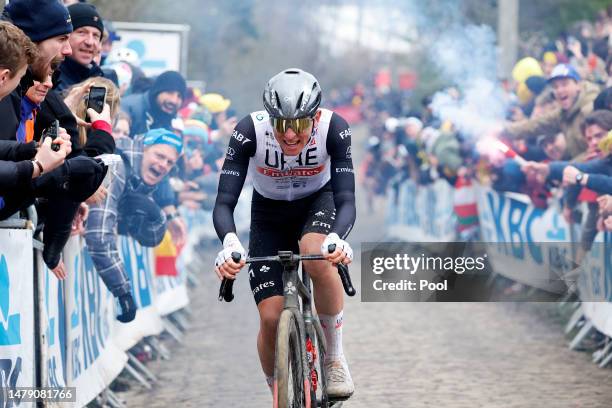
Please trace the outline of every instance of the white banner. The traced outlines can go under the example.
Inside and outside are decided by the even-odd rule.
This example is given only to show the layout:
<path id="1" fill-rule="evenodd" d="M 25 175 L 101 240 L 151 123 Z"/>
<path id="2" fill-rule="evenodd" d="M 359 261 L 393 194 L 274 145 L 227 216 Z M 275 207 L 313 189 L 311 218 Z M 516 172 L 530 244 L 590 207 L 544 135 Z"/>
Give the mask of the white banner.
<path id="1" fill-rule="evenodd" d="M 76 406 L 84 406 L 93 399 L 117 377 L 127 362 L 127 355 L 115 345 L 111 338 L 111 332 L 115 318 L 115 306 L 112 294 L 107 290 L 98 274 L 81 238 L 75 236 L 70 239 L 64 250 L 64 261 L 68 271 L 68 277 L 66 281 L 66 315 L 68 347 L 67 378 L 68 386 L 77 387 Z"/>
<path id="2" fill-rule="evenodd" d="M 0 387 L 4 390 L 16 389 L 14 387 L 31 387 L 35 385 L 35 361 L 34 338 L 35 334 L 34 321 L 34 307 L 33 284 L 34 286 L 32 231 L 28 230 L 9 230 L 1 229 L 0 234 Z M 0 391 L 0 408 L 12 407 L 14 401 L 7 401 L 5 393 Z M 18 407 L 33 407 L 32 403 L 21 403 Z"/>
<path id="3" fill-rule="evenodd" d="M 595 242 L 582 265 L 581 272 L 578 279 L 578 285 L 580 297 L 589 301 L 582 304 L 583 312 L 593 323 L 598 330 L 612 337 L 612 292 L 612 233 L 608 232 L 605 233 L 601 232 L 596 237 Z"/>
<path id="4" fill-rule="evenodd" d="M 488 254 L 495 271 L 500 274 L 511 279 L 537 288 L 556 293 L 566 292 L 567 287 L 551 266 L 555 259 L 571 259 L 570 228 L 556 208 L 541 209 L 533 206 L 528 196 L 514 193 L 499 193 L 489 188 L 478 186 L 478 209 L 481 232 L 483 242 L 499 244 L 489 246 Z M 559 243 L 546 246 L 546 251 L 539 243 Z"/>
<path id="5" fill-rule="evenodd" d="M 456 220 L 453 210 L 453 188 L 444 180 L 440 180 L 428 185 L 418 186 L 411 180 L 407 180 L 400 185 L 397 195 L 394 189 L 389 189 L 388 198 L 388 210 L 387 214 L 388 236 L 410 242 L 444 242 L 453 241 L 456 236 Z"/>
<path id="6" fill-rule="evenodd" d="M 184 308 L 189 304 L 189 300 L 185 280 L 181 276 L 183 273 L 179 270 L 179 277 L 165 276 L 157 276 L 155 280 L 156 291 L 157 293 L 155 301 L 155 305 L 159 315 L 164 316 Z"/>
<path id="7" fill-rule="evenodd" d="M 40 322 L 41 344 L 42 351 L 41 355 L 43 359 L 41 366 L 43 370 L 42 385 L 46 387 L 62 388 L 67 386 L 66 359 L 67 346 L 66 335 L 67 329 L 66 315 L 65 282 L 57 280 L 45 264 L 39 251 L 36 258 L 38 270 L 41 276 L 42 298 L 43 305 L 41 309 L 42 313 Z"/>
<path id="8" fill-rule="evenodd" d="M 131 282 L 134 299 L 138 309 L 135 320 L 128 323 L 114 322 L 114 342 L 123 350 L 128 350 L 139 342 L 144 337 L 161 334 L 163 327 L 163 323 L 155 304 L 155 292 L 153 284 L 154 262 L 152 249 L 143 247 L 133 239 L 123 236 L 119 236 L 118 242 L 126 273 Z"/>

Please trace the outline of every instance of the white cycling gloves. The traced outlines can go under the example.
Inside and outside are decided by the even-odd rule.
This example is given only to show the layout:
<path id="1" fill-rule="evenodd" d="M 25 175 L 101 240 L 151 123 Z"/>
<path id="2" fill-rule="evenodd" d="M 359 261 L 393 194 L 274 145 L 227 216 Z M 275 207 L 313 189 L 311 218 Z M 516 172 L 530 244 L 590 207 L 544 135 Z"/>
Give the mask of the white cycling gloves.
<path id="1" fill-rule="evenodd" d="M 235 233 L 229 233 L 224 237 L 223 244 L 224 249 L 219 252 L 216 258 L 215 263 L 217 267 L 223 264 L 227 260 L 231 258 L 232 252 L 236 252 L 240 253 L 242 259 L 246 259 L 246 252 L 239 239 Z"/>
<path id="2" fill-rule="evenodd" d="M 321 246 L 321 254 L 325 255 L 329 254 L 328 248 L 330 244 L 335 244 L 337 248 L 341 249 L 345 254 L 352 262 L 353 258 L 353 251 L 349 244 L 345 241 L 340 238 L 336 233 L 329 233 Z"/>

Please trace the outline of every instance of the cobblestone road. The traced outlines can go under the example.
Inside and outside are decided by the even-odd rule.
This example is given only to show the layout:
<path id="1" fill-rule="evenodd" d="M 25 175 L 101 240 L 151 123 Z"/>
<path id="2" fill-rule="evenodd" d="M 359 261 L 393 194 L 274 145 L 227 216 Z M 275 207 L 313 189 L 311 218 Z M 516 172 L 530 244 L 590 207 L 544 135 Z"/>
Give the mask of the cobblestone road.
<path id="1" fill-rule="evenodd" d="M 590 362 L 590 354 L 569 351 L 553 304 L 499 304 L 361 303 L 358 296 L 347 301 L 345 312 L 345 348 L 356 387 L 355 397 L 343 405 L 348 408 L 409 407 L 612 407 L 612 369 L 599 369 Z M 200 274 L 203 283 L 192 295 L 193 322 L 182 347 L 173 345 L 173 360 L 152 362 L 148 365 L 162 379 L 153 391 L 143 391 L 137 388 L 119 395 L 132 407 L 266 407 L 271 405 L 271 399 L 259 366 L 255 341 L 258 324 L 255 306 L 245 274 L 236 284 L 236 299 L 230 304 L 217 302 L 218 282 L 211 271 L 212 252 L 204 257 L 207 262 Z M 360 241 L 370 241 L 382 238 L 381 218 L 362 215 L 352 237 L 357 254 Z M 359 283 L 359 259 L 351 270 L 355 284 Z"/>

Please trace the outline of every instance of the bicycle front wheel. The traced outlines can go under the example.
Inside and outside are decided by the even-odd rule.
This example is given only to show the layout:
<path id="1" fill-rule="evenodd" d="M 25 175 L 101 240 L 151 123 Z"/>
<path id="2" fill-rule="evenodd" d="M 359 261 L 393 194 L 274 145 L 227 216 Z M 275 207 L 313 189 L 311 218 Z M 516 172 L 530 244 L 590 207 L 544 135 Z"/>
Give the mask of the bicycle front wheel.
<path id="1" fill-rule="evenodd" d="M 291 310 L 284 310 L 281 314 L 277 330 L 276 352 L 275 359 L 275 376 L 276 386 L 274 392 L 275 403 L 273 407 L 284 408 L 303 408 L 310 407 L 310 388 L 308 379 L 304 375 L 304 366 L 303 341 L 298 329 L 298 325 L 295 316 Z"/>

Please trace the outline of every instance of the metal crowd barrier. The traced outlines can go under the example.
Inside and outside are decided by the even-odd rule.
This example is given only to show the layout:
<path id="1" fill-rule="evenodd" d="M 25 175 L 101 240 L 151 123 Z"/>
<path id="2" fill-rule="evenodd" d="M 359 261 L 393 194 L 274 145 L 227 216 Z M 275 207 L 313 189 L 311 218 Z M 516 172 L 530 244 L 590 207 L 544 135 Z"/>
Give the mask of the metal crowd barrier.
<path id="1" fill-rule="evenodd" d="M 157 276 L 152 249 L 141 247 L 135 240 L 121 236 L 118 243 L 126 271 L 132 283 L 134 297 L 139 309 L 134 321 L 127 324 L 116 322 L 117 304 L 98 276 L 82 237 L 72 236 L 64 249 L 63 258 L 69 277 L 64 281 L 57 280 L 42 261 L 42 244 L 33 238 L 36 222 L 35 212 L 30 212 L 30 220 L 13 218 L 0 222 L 0 382 L 3 390 L 14 390 L 18 387 L 76 387 L 76 402 L 69 406 L 81 407 L 102 396 L 106 404 L 115 407 L 122 407 L 126 404 L 108 388 L 122 371 L 133 377 L 148 389 L 158 380 L 129 350 L 137 344 L 145 344 L 166 360 L 171 357 L 170 350 L 156 337 L 165 332 L 180 343 L 188 324 L 186 316 L 189 303 L 187 285 L 190 280 L 184 262 L 178 261 L 178 276 Z M 0 408 L 14 406 L 5 393 L 0 391 Z M 190 225 L 194 229 L 204 216 L 196 212 L 191 216 Z M 34 403 L 21 402 L 20 406 L 34 406 Z"/>
<path id="2" fill-rule="evenodd" d="M 498 192 L 484 186 L 474 185 L 474 199 L 477 205 L 481 241 L 491 244 L 487 252 L 496 274 L 528 286 L 555 293 L 569 292 L 560 305 L 574 307 L 574 311 L 566 326 L 566 333 L 578 331 L 568 345 L 572 349 L 578 349 L 583 341 L 596 330 L 609 338 L 604 347 L 595 353 L 594 360 L 602 367 L 612 362 L 612 307 L 612 234 L 600 232 L 597 236 L 592 250 L 588 252 L 579 271 L 574 271 L 578 276 L 575 284 L 568 288 L 564 281 L 551 279 L 550 257 L 541 256 L 539 245 L 544 242 L 548 251 L 570 259 L 577 253 L 579 226 L 567 224 L 561 215 L 560 205 L 556 204 L 544 210 L 533 206 L 529 197 L 521 194 Z M 457 218 L 453 211 L 453 187 L 441 179 L 430 185 L 418 186 L 411 180 L 407 180 L 396 190 L 388 192 L 387 209 L 387 236 L 391 239 L 413 242 L 439 242 L 459 239 L 456 234 Z M 578 295 L 579 302 L 567 302 L 571 295 Z M 511 247 L 503 252 L 499 243 L 508 243 Z"/>

